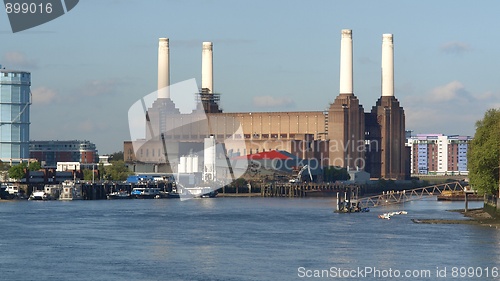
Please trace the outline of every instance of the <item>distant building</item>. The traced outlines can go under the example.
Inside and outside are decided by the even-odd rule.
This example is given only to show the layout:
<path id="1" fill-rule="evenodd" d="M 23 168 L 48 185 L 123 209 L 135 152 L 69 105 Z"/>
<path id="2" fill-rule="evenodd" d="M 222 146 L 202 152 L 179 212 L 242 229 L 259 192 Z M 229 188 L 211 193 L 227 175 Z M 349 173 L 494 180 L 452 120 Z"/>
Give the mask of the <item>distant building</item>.
<path id="1" fill-rule="evenodd" d="M 452 135 L 448 136 L 441 134 L 417 134 L 416 136 L 412 136 L 408 139 L 407 144 L 410 148 L 411 152 L 411 174 L 421 174 L 425 175 L 429 174 L 440 175 L 468 175 L 467 158 L 468 145 L 472 139 L 470 136 L 464 136 Z"/>
<path id="2" fill-rule="evenodd" d="M 81 171 L 81 166 L 79 162 L 57 162 L 56 171 Z"/>
<path id="3" fill-rule="evenodd" d="M 88 141 L 73 140 L 67 141 L 52 140 L 50 141 L 31 141 L 29 146 L 30 150 L 30 157 L 36 159 L 47 167 L 56 167 L 57 162 L 78 162 L 84 165 L 86 164 L 99 163 L 98 151 L 95 144 Z"/>
<path id="4" fill-rule="evenodd" d="M 110 158 L 110 155 L 99 155 L 99 164 L 102 164 L 104 166 L 108 166 L 113 165 L 109 162 Z"/>
<path id="5" fill-rule="evenodd" d="M 0 64 L 0 160 L 4 162 L 14 163 L 18 163 L 29 158 L 29 136 L 31 93 L 30 89 L 31 83 L 31 74 L 28 72 L 3 69 Z"/>

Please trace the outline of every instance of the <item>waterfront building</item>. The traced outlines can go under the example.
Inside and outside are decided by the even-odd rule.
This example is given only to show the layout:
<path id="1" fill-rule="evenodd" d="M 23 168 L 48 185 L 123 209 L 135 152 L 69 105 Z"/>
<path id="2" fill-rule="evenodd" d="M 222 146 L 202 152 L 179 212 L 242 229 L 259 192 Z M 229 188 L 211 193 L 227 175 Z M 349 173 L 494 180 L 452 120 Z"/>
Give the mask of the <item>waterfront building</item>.
<path id="1" fill-rule="evenodd" d="M 219 105 L 220 96 L 214 91 L 212 57 L 213 43 L 204 41 L 202 52 L 202 85 L 197 95 L 199 106 L 189 114 L 179 112 L 170 96 L 169 87 L 169 47 L 167 38 L 159 38 L 158 83 L 158 97 L 145 113 L 146 139 L 128 141 L 124 141 L 124 160 L 130 164 L 151 163 L 156 171 L 169 172 L 159 169 L 158 163 L 175 168 L 180 163 L 171 163 L 164 157 L 167 150 L 169 159 L 178 159 L 195 151 L 203 151 L 203 139 L 212 136 L 220 143 L 224 143 L 228 154 L 245 155 L 275 150 L 286 151 L 301 159 L 314 159 L 323 166 L 336 166 L 354 170 L 365 170 L 377 177 L 392 179 L 404 179 L 408 177 L 408 159 L 404 143 L 405 137 L 405 117 L 403 109 L 394 95 L 394 75 L 392 34 L 383 34 L 382 67 L 383 84 L 381 96 L 370 113 L 365 113 L 362 105 L 354 93 L 353 66 L 352 31 L 346 28 L 341 34 L 340 71 L 339 92 L 325 111 L 263 112 L 223 112 Z M 367 152 L 367 142 L 377 148 Z"/>
<path id="2" fill-rule="evenodd" d="M 412 136 L 407 140 L 407 144 L 411 151 L 411 173 L 416 175 L 421 174 L 425 175 L 429 174 L 434 175 L 468 175 L 467 160 L 467 155 L 468 147 L 472 139 L 470 136 L 449 135 L 437 134 L 417 134 L 416 136 Z"/>
<path id="3" fill-rule="evenodd" d="M 3 68 L 0 64 L 0 160 L 4 162 L 13 163 L 18 163 L 29 158 L 29 138 L 30 116 L 31 94 L 30 85 L 31 87 L 31 73 L 24 71 L 10 70 Z"/>
<path id="4" fill-rule="evenodd" d="M 95 144 L 85 140 L 82 141 L 78 140 L 61 141 L 57 140 L 51 140 L 49 141 L 31 141 L 29 145 L 30 153 L 30 157 L 36 159 L 46 167 L 56 167 L 58 162 L 76 162 L 89 165 L 99 162 L 98 151 Z"/>

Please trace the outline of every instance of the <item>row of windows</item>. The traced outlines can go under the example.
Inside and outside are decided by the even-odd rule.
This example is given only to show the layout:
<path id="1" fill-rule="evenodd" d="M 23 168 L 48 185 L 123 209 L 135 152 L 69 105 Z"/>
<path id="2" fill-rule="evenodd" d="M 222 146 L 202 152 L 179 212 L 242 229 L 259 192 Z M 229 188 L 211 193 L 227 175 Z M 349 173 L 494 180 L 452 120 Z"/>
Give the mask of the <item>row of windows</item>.
<path id="1" fill-rule="evenodd" d="M 35 142 L 36 143 L 31 143 L 30 146 L 32 148 L 78 148 L 89 148 L 94 149 L 96 148 L 95 144 L 83 143 L 85 144 L 80 143 L 68 144 L 59 144 L 55 143 L 47 144 L 38 144 Z"/>
<path id="2" fill-rule="evenodd" d="M 239 139 L 246 138 L 244 139 L 259 138 L 267 139 L 269 138 L 274 139 L 281 138 L 285 139 L 286 138 L 295 138 L 296 134 L 275 134 L 277 133 L 269 134 L 260 134 L 254 133 L 256 134 L 247 134 L 241 135 L 243 134 L 225 135 L 221 134 L 217 135 L 217 139 Z M 206 136 L 204 135 L 167 135 L 169 134 L 165 135 L 165 139 L 195 139 L 206 138 Z"/>
<path id="3" fill-rule="evenodd" d="M 4 77 L 27 77 L 31 76 L 27 73 L 20 72 L 22 73 L 16 72 L 3 72 L 2 75 Z"/>

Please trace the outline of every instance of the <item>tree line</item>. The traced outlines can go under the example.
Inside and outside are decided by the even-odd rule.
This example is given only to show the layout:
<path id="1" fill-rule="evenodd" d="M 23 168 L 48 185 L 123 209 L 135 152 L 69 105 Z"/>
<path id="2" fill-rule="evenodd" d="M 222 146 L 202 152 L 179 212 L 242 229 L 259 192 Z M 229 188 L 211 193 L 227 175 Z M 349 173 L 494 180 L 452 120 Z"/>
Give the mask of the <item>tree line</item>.
<path id="1" fill-rule="evenodd" d="M 98 173 L 96 174 L 90 169 L 83 169 L 83 180 L 92 180 L 93 178 L 97 180 L 110 180 L 121 181 L 126 180 L 128 176 L 132 174 L 132 172 L 130 172 L 123 159 L 123 152 L 115 152 L 110 157 L 110 166 L 105 166 L 100 162 L 97 168 Z M 10 178 L 18 180 L 25 178 L 28 171 L 37 171 L 42 169 L 40 162 L 37 161 L 28 163 L 24 162 L 11 166 L 8 170 L 8 174 Z M 7 170 L 7 164 L 4 163 L 0 163 L 0 170 Z"/>

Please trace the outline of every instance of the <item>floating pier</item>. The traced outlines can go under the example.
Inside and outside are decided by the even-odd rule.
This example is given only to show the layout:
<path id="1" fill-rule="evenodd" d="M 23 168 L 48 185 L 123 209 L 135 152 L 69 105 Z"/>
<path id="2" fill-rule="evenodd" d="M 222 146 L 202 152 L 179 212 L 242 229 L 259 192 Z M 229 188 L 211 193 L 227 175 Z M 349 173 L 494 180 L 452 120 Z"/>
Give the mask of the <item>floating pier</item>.
<path id="1" fill-rule="evenodd" d="M 357 185 L 350 184 L 336 183 L 302 183 L 298 184 L 286 183 L 272 183 L 272 184 L 261 186 L 261 197 L 305 197 L 328 196 L 335 196 L 339 192 L 343 192 L 349 189 L 353 189 L 357 190 L 357 194 L 364 190 L 361 186 Z"/>

